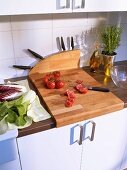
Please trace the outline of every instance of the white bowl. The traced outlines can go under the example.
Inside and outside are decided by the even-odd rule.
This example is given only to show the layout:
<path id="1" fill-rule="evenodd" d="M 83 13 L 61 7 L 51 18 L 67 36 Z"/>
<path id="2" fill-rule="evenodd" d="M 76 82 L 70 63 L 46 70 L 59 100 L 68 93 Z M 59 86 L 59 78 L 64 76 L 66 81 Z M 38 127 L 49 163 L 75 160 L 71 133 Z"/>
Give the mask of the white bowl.
<path id="1" fill-rule="evenodd" d="M 123 65 L 117 65 L 112 67 L 111 67 L 110 71 L 111 75 L 111 77 L 113 81 L 117 86 L 122 88 L 127 89 L 127 66 Z"/>

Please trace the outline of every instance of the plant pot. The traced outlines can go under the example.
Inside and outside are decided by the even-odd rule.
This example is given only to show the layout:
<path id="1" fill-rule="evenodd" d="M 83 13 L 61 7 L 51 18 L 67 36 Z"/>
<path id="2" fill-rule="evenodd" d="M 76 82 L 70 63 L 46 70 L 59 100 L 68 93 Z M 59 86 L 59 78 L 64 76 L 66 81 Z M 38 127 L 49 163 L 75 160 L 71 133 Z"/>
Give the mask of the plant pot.
<path id="1" fill-rule="evenodd" d="M 103 61 L 104 69 L 104 73 L 106 76 L 110 76 L 110 68 L 113 66 L 116 55 L 115 51 L 113 54 L 114 55 L 105 55 L 103 52 L 102 56 L 103 54 Z"/>

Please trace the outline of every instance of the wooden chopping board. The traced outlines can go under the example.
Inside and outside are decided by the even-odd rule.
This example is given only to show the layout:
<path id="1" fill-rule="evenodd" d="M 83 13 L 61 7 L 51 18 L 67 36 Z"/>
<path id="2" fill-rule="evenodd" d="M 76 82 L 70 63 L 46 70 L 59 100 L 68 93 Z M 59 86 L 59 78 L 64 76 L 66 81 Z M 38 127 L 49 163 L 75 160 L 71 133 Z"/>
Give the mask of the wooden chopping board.
<path id="1" fill-rule="evenodd" d="M 40 95 L 47 106 L 50 113 L 54 118 L 56 122 L 56 126 L 58 127 L 62 126 L 81 121 L 95 117 L 116 111 L 124 108 L 124 104 L 122 100 L 121 100 L 112 93 L 111 92 L 105 93 L 107 92 L 99 92 L 90 90 L 85 94 L 81 94 L 74 89 L 71 85 L 77 80 L 83 80 L 83 84 L 88 84 L 92 86 L 101 86 L 101 84 L 99 83 L 87 73 L 83 70 L 81 68 L 77 67 L 78 68 L 69 68 L 64 70 L 60 70 L 61 74 L 61 79 L 65 80 L 65 84 L 64 88 L 60 89 L 48 89 L 43 85 L 42 80 L 42 79 L 46 73 L 46 72 L 42 73 L 41 71 L 36 71 L 29 75 L 29 78 L 36 88 L 39 94 Z M 65 107 L 65 102 L 67 98 L 64 94 L 67 89 L 73 90 L 75 92 L 76 98 L 76 99 L 72 107 Z M 53 70 L 55 69 L 54 67 Z"/>

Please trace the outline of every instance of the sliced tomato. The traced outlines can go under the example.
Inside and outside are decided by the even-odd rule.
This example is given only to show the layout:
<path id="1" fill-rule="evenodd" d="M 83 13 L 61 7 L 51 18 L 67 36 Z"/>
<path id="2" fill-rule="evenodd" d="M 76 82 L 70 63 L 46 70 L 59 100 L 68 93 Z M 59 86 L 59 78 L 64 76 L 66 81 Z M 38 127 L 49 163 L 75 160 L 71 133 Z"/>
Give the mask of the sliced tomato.
<path id="1" fill-rule="evenodd" d="M 67 107 L 71 107 L 73 104 L 73 102 L 67 99 L 65 105 Z"/>
<path id="2" fill-rule="evenodd" d="M 66 96 L 67 94 L 67 99 L 65 105 L 67 107 L 68 107 L 72 106 L 75 100 L 75 95 L 74 91 L 67 89 L 65 93 Z"/>
<path id="3" fill-rule="evenodd" d="M 69 96 L 67 97 L 70 98 L 75 98 L 75 94 L 74 91 L 67 89 L 65 93 L 65 95 Z"/>
<path id="4" fill-rule="evenodd" d="M 88 92 L 88 89 L 85 87 L 83 87 L 79 89 L 80 94 L 81 93 L 85 93 L 84 94 Z"/>
<path id="5" fill-rule="evenodd" d="M 74 87 L 78 90 L 79 90 L 84 86 L 82 84 L 78 84 Z"/>
<path id="6" fill-rule="evenodd" d="M 81 84 L 77 84 L 75 87 L 80 93 L 84 93 L 84 94 L 88 92 L 88 89 Z"/>

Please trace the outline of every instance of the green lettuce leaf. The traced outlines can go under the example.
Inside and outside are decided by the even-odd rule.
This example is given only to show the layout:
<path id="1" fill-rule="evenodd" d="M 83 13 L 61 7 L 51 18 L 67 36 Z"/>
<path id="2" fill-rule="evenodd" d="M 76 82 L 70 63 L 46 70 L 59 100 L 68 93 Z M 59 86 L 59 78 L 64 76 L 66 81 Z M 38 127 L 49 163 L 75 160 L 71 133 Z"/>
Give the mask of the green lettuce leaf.
<path id="1" fill-rule="evenodd" d="M 6 118 L 5 116 L 5 121 L 10 123 L 14 123 L 16 120 L 18 116 L 17 117 L 17 113 L 10 109 L 8 109 L 8 114 Z"/>
<path id="2" fill-rule="evenodd" d="M 15 122 L 16 125 L 19 126 L 24 126 L 26 123 L 26 121 L 24 117 L 23 116 L 19 116 L 19 118 L 18 116 Z"/>

